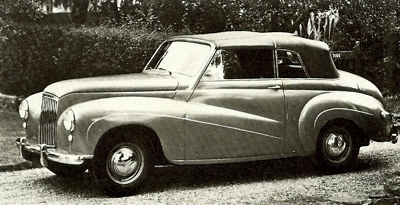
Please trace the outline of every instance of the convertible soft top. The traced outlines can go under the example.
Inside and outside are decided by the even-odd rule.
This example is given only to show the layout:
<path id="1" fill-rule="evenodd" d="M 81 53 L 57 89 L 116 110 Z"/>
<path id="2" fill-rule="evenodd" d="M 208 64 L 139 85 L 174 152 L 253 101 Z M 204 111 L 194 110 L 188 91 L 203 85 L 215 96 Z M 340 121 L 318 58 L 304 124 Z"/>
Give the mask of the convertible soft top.
<path id="1" fill-rule="evenodd" d="M 230 48 L 252 48 L 256 47 L 263 48 L 286 49 L 294 51 L 300 54 L 303 61 L 309 71 L 310 75 L 314 78 L 335 78 L 339 77 L 339 73 L 337 71 L 329 52 L 329 46 L 325 43 L 320 41 L 312 40 L 296 36 L 296 34 L 280 32 L 266 32 L 266 33 L 246 31 L 228 31 L 224 32 L 206 34 L 186 35 L 174 37 L 169 40 L 180 40 L 200 42 L 207 42 L 213 44 L 217 49 Z"/>
<path id="2" fill-rule="evenodd" d="M 243 31 L 225 31 L 227 32 L 212 33 L 208 34 L 186 35 L 174 37 L 173 39 L 186 39 L 199 40 L 211 42 L 218 48 L 237 47 L 269 47 L 280 48 L 289 46 L 293 47 L 306 46 L 304 45 L 310 46 L 324 50 L 329 50 L 329 47 L 325 43 L 318 41 L 311 40 L 299 37 L 294 34 L 290 33 L 280 32 L 271 32 L 263 33 L 259 32 Z"/>

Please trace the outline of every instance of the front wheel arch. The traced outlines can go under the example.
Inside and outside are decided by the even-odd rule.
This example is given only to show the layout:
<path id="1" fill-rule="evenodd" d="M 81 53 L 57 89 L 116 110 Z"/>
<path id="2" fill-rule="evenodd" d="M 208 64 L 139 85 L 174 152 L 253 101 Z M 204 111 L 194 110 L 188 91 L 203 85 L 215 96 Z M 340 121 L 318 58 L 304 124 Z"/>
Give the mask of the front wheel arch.
<path id="1" fill-rule="evenodd" d="M 97 143 L 94 152 L 100 148 L 102 144 L 108 143 L 106 142 L 114 139 L 111 139 L 118 133 L 137 133 L 137 137 L 143 138 L 143 136 L 147 136 L 143 140 L 146 144 L 148 146 L 152 149 L 152 152 L 155 156 L 155 164 L 160 165 L 170 164 L 164 154 L 161 143 L 158 136 L 155 131 L 148 127 L 141 125 L 124 125 L 116 127 L 115 127 L 111 129 L 104 133 Z"/>
<path id="2" fill-rule="evenodd" d="M 159 162 L 157 157 L 160 153 L 156 154 L 156 150 L 161 148 L 157 146 L 157 142 L 151 132 L 142 127 L 138 127 L 124 126 L 108 131 L 97 143 L 92 164 L 89 169 L 92 179 L 109 195 L 118 196 L 129 195 L 139 190 L 141 186 L 145 183 L 146 178 L 150 175 L 157 161 Z"/>

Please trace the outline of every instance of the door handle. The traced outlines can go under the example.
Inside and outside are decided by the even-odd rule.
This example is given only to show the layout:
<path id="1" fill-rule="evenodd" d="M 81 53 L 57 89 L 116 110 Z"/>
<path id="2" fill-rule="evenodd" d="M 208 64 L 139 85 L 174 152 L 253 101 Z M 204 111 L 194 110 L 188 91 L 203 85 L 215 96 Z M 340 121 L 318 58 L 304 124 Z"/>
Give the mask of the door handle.
<path id="1" fill-rule="evenodd" d="M 276 90 L 281 88 L 281 86 L 279 85 L 275 85 L 267 88 L 270 89 L 275 89 Z"/>

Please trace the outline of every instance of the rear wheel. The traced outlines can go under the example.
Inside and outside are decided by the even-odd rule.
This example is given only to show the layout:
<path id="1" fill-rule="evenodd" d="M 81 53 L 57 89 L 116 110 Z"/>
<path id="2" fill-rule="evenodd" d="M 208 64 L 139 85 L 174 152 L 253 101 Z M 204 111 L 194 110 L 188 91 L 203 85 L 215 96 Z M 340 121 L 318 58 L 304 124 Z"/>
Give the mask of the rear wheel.
<path id="1" fill-rule="evenodd" d="M 360 147 L 358 139 L 357 134 L 353 128 L 352 130 L 352 126 L 338 125 L 328 125 L 328 127 L 322 130 L 317 142 L 316 152 L 315 157 L 317 161 L 318 165 L 326 171 L 330 171 L 334 172 L 346 170 L 352 162 L 356 160 L 358 156 Z"/>
<path id="2" fill-rule="evenodd" d="M 123 138 L 113 142 L 108 142 L 97 151 L 94 158 L 92 166 L 90 168 L 90 172 L 94 180 L 97 184 L 99 186 L 109 194 L 118 196 L 131 194 L 137 191 L 154 168 L 154 163 L 152 157 L 151 150 L 142 140 L 137 138 L 137 136 L 129 136 L 125 135 Z"/>

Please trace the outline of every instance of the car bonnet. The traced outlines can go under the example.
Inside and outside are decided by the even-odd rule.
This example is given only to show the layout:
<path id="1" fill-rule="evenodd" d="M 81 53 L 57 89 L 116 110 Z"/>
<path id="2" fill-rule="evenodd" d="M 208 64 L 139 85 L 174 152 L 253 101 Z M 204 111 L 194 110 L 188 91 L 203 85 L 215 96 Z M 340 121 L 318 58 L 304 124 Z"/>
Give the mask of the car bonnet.
<path id="1" fill-rule="evenodd" d="M 132 92 L 155 91 L 172 91 L 177 89 L 179 83 L 178 80 L 170 76 L 156 75 L 151 75 L 143 73 L 138 73 L 134 74 L 130 74 L 110 76 L 98 77 L 75 79 L 62 81 L 54 83 L 45 88 L 45 92 L 50 93 L 58 97 L 61 97 L 70 93 L 104 92 Z"/>

